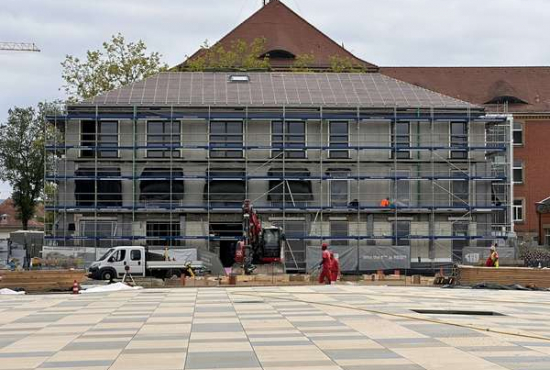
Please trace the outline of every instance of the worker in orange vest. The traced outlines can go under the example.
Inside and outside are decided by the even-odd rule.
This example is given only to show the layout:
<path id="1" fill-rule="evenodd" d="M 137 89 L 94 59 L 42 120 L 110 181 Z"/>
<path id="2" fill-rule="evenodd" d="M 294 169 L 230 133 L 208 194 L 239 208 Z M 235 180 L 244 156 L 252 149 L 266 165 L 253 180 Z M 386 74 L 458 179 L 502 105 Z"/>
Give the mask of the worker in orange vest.
<path id="1" fill-rule="evenodd" d="M 336 282 L 338 279 L 340 272 L 340 270 L 339 261 L 337 257 L 337 253 L 336 255 L 332 252 L 330 252 L 331 260 L 331 282 Z"/>
<path id="2" fill-rule="evenodd" d="M 389 207 L 390 205 L 390 203 L 389 198 L 386 198 L 382 199 L 380 203 L 380 207 Z"/>
<path id="3" fill-rule="evenodd" d="M 326 284 L 331 284 L 331 266 L 332 264 L 330 252 L 328 249 L 328 245 L 324 242 L 322 245 L 322 260 L 320 264 L 321 266 L 321 272 L 319 276 L 319 283 L 321 284 L 325 283 Z"/>

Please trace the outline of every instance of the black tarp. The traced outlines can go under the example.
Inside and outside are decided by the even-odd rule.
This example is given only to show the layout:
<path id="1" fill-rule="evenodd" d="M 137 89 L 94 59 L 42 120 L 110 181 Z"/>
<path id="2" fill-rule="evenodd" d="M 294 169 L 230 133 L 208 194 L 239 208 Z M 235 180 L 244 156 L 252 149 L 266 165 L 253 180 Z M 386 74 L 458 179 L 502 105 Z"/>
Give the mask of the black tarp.
<path id="1" fill-rule="evenodd" d="M 275 202 L 283 202 L 283 191 L 285 194 L 285 202 L 300 202 L 311 201 L 313 200 L 312 187 L 311 181 L 307 180 L 298 180 L 294 179 L 290 180 L 282 180 L 281 178 L 289 177 L 293 178 L 297 177 L 302 178 L 307 178 L 310 176 L 310 172 L 306 169 L 287 169 L 284 173 L 282 169 L 271 169 L 267 172 L 269 177 L 275 177 L 278 179 L 269 180 L 269 187 L 268 200 Z"/>
<path id="2" fill-rule="evenodd" d="M 120 169 L 111 168 L 107 169 L 98 168 L 97 175 L 95 169 L 80 169 L 75 172 L 77 179 L 75 179 L 75 197 L 77 206 L 94 206 L 95 199 L 96 183 L 97 183 L 97 206 L 109 207 L 118 206 L 122 206 L 122 186 L 120 178 Z M 87 177 L 83 179 L 78 179 L 78 177 Z"/>
<path id="3" fill-rule="evenodd" d="M 162 201 L 174 201 L 183 200 L 185 188 L 183 179 L 174 180 L 175 177 L 183 177 L 183 171 L 179 169 L 164 169 L 146 168 L 142 171 L 140 185 L 140 201 L 149 201 L 153 200 Z M 170 200 L 170 192 L 173 198 Z M 150 176 L 150 180 L 146 179 Z"/>
<path id="4" fill-rule="evenodd" d="M 245 200 L 246 194 L 246 181 L 244 180 L 245 172 L 242 170 L 234 170 L 230 169 L 224 170 L 211 170 L 204 188 L 204 200 L 209 200 L 212 202 L 237 203 L 241 203 Z"/>

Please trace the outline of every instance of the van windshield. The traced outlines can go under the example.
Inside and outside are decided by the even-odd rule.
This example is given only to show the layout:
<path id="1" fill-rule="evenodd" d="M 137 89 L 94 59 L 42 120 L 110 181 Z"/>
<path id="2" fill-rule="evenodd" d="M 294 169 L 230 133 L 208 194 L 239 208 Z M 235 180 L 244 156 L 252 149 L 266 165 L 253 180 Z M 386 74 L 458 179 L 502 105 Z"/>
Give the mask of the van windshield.
<path id="1" fill-rule="evenodd" d="M 108 250 L 102 257 L 98 259 L 98 261 L 102 261 L 106 259 L 114 250 L 113 248 L 112 248 Z"/>

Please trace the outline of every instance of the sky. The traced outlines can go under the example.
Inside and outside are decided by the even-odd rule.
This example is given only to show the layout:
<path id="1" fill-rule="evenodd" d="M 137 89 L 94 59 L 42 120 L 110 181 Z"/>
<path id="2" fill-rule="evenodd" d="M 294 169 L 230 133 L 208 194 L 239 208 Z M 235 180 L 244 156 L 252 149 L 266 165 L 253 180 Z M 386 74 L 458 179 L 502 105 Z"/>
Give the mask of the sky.
<path id="1" fill-rule="evenodd" d="M 362 59 L 383 66 L 503 66 L 550 65 L 550 21 L 550 0 L 290 0 L 282 1 L 315 26 Z M 261 0 L 6 0 L 0 0 L 0 42 L 34 42 L 41 49 L 42 53 L 29 53 L 0 51 L 0 121 L 5 121 L 8 109 L 15 106 L 31 106 L 40 101 L 65 98 L 62 88 L 61 63 L 67 54 L 83 57 L 88 49 L 97 49 L 114 34 L 121 32 L 128 41 L 144 40 L 150 51 L 159 51 L 168 65 L 175 65 L 193 53 L 205 40 L 216 41 L 262 6 Z M 0 183 L 0 199 L 8 197 L 10 192 L 9 186 Z"/>

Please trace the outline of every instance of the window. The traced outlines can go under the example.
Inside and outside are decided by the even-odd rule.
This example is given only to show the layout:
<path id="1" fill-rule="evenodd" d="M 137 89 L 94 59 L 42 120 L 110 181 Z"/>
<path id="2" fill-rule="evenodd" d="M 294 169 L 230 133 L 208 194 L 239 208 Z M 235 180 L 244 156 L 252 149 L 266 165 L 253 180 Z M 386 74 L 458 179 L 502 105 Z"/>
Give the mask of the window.
<path id="1" fill-rule="evenodd" d="M 349 150 L 333 150 L 333 148 L 347 148 L 349 144 L 349 128 L 348 122 L 338 122 L 331 121 L 329 124 L 329 143 L 330 149 L 329 154 L 329 158 L 349 158 Z"/>
<path id="2" fill-rule="evenodd" d="M 455 180 L 451 181 L 451 206 L 462 207 L 469 205 L 469 183 L 468 179 L 463 172 L 458 172 L 453 174 L 453 176 L 458 178 L 463 177 L 459 180 Z"/>
<path id="3" fill-rule="evenodd" d="M 406 151 L 396 150 L 399 148 L 406 148 L 410 147 L 410 122 L 397 122 L 392 124 L 391 129 L 391 141 L 392 147 L 391 158 L 394 158 L 394 155 L 396 155 L 398 159 L 410 159 L 410 151 Z"/>
<path id="4" fill-rule="evenodd" d="M 524 173 L 523 162 L 521 161 L 514 161 L 513 170 L 513 183 L 518 184 L 522 184 L 524 181 Z"/>
<path id="5" fill-rule="evenodd" d="M 150 147 L 161 148 L 159 149 L 147 149 L 147 156 L 151 158 L 161 158 L 180 157 L 180 151 L 172 147 L 181 145 L 180 126 L 180 122 L 160 121 L 147 121 L 147 146 Z"/>
<path id="6" fill-rule="evenodd" d="M 347 207 L 348 203 L 349 189 L 349 182 L 346 180 L 330 180 L 330 191 L 331 207 Z"/>
<path id="7" fill-rule="evenodd" d="M 269 181 L 268 200 L 272 202 L 272 205 L 277 207 L 285 205 L 286 206 L 300 207 L 304 206 L 309 202 L 313 201 L 312 183 L 309 179 L 311 173 L 306 169 L 288 169 L 285 171 L 282 169 L 277 168 L 268 170 L 268 177 L 273 177 Z"/>
<path id="8" fill-rule="evenodd" d="M 125 260 L 126 254 L 126 249 L 121 249 L 114 253 L 112 257 L 113 257 L 115 262 L 121 262 Z"/>
<path id="9" fill-rule="evenodd" d="M 93 168 L 79 168 L 75 173 L 75 197 L 77 206 L 88 207 L 117 207 L 122 206 L 122 185 L 120 177 L 120 168 L 98 168 L 97 171 Z"/>
<path id="10" fill-rule="evenodd" d="M 522 199 L 514 199 L 513 202 L 513 221 L 516 222 L 523 222 L 524 220 L 524 200 Z"/>
<path id="11" fill-rule="evenodd" d="M 136 249 L 132 250 L 131 249 L 130 258 L 133 261 L 140 261 L 141 259 L 141 251 L 139 250 L 134 250 Z"/>
<path id="12" fill-rule="evenodd" d="M 468 145 L 468 126 L 467 122 L 450 122 L 450 145 L 452 149 L 463 149 L 461 150 L 451 150 L 450 155 L 451 159 L 468 159 L 468 153 L 467 149 Z"/>
<path id="13" fill-rule="evenodd" d="M 331 237 L 336 237 L 336 239 L 331 240 L 331 246 L 348 246 L 348 240 L 343 238 L 348 238 L 349 234 L 348 227 L 348 221 L 330 221 L 330 225 Z"/>
<path id="14" fill-rule="evenodd" d="M 185 186 L 183 178 L 184 174 L 182 170 L 177 168 L 168 169 L 160 168 L 144 168 L 141 174 L 142 178 L 139 185 L 140 195 L 139 200 L 147 206 L 166 206 L 172 203 L 180 204 L 184 197 Z"/>
<path id="15" fill-rule="evenodd" d="M 116 148 L 118 145 L 118 121 L 97 121 L 87 120 L 85 121 L 81 121 L 81 145 L 89 147 L 97 147 L 97 156 L 100 158 L 114 158 L 118 157 L 118 150 L 106 150 L 102 148 Z M 87 158 L 94 157 L 94 150 L 85 149 L 81 151 L 81 157 L 85 157 Z"/>
<path id="16" fill-rule="evenodd" d="M 242 148 L 243 142 L 243 125 L 242 121 L 212 121 L 210 124 L 210 157 L 215 158 L 242 158 L 243 154 Z"/>
<path id="17" fill-rule="evenodd" d="M 278 157 L 284 151 L 286 158 L 306 158 L 306 152 L 304 147 L 306 143 L 305 128 L 305 122 L 301 121 L 285 121 L 284 126 L 282 121 L 274 121 L 272 124 L 272 148 L 281 148 L 278 150 L 272 150 L 272 157 Z"/>
<path id="18" fill-rule="evenodd" d="M 246 196 L 246 188 L 245 171 L 242 169 L 234 169 L 214 168 L 209 171 L 208 176 L 209 178 L 204 187 L 203 199 L 208 202 L 210 207 L 236 207 L 241 208 Z"/>
<path id="19" fill-rule="evenodd" d="M 394 221 L 392 224 L 392 229 L 394 240 L 394 244 L 398 246 L 406 246 L 410 245 L 410 221 Z"/>
<path id="20" fill-rule="evenodd" d="M 151 222 L 147 221 L 146 230 L 147 245 L 158 246 L 178 246 L 182 244 L 180 240 L 174 239 L 180 236 L 180 226 L 179 222 L 172 222 L 168 221 L 160 222 Z"/>
<path id="21" fill-rule="evenodd" d="M 513 144 L 516 145 L 523 145 L 523 123 L 515 122 L 514 121 L 513 128 Z"/>
<path id="22" fill-rule="evenodd" d="M 411 192 L 410 181 L 408 178 L 410 173 L 406 172 L 396 172 L 395 175 L 396 179 L 392 185 L 391 193 L 393 194 L 393 199 L 396 206 L 410 206 Z"/>

